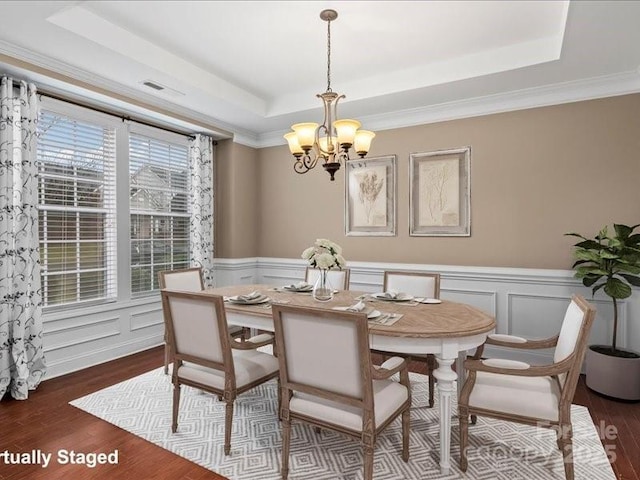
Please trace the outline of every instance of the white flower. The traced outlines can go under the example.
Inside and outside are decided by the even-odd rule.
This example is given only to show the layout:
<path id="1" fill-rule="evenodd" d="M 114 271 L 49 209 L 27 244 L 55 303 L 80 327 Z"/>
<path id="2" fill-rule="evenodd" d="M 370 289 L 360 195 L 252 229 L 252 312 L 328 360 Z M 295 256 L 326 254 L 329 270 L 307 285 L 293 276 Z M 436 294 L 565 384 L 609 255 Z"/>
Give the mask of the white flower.
<path id="1" fill-rule="evenodd" d="M 346 261 L 341 253 L 342 249 L 340 246 L 328 239 L 317 239 L 314 245 L 304 250 L 300 257 L 308 261 L 310 266 L 321 269 L 329 269 L 336 268 L 341 269 L 346 265 Z"/>
<path id="2" fill-rule="evenodd" d="M 315 252 L 315 251 L 314 247 L 310 247 L 306 249 L 305 249 L 302 254 L 301 257 L 306 260 L 310 260 Z"/>
<path id="3" fill-rule="evenodd" d="M 335 261 L 334 256 L 329 253 L 322 253 L 315 257 L 316 266 L 321 269 L 330 269 L 334 265 Z"/>

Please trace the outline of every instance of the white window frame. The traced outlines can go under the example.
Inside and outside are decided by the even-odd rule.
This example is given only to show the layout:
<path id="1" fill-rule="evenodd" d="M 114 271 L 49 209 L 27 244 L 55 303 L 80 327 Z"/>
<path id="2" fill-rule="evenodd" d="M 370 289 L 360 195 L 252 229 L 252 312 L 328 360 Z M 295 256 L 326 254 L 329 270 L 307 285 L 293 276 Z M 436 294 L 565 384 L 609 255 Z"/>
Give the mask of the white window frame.
<path id="1" fill-rule="evenodd" d="M 111 116 L 47 97 L 40 97 L 40 109 L 76 120 L 86 122 L 115 130 L 116 153 L 115 170 L 115 181 L 114 190 L 117 186 L 119 165 L 117 147 L 118 139 L 118 130 L 121 126 L 121 122 Z M 116 261 L 114 270 L 108 273 L 115 279 L 114 283 L 105 287 L 111 287 L 112 292 L 106 292 L 106 299 L 92 299 L 57 305 L 52 305 L 44 307 L 45 312 L 80 308 L 93 305 L 116 302 L 120 296 L 121 288 L 119 280 L 119 271 L 117 245 L 117 241 L 119 233 L 118 217 L 116 213 L 118 210 L 117 191 L 114 215 L 116 219 L 115 225 L 106 225 L 107 229 L 115 230 L 115 236 L 106 234 L 105 238 L 113 238 L 113 241 L 105 243 L 105 255 L 115 256 Z"/>
<path id="2" fill-rule="evenodd" d="M 133 122 L 129 122 L 128 135 L 135 134 L 151 138 L 163 142 L 171 143 L 183 146 L 187 148 L 187 168 L 190 168 L 188 149 L 190 145 L 188 137 Z M 127 230 L 128 237 L 127 241 L 128 249 L 127 255 L 129 260 L 128 264 L 129 274 L 129 278 L 131 278 L 131 248 L 130 225 L 130 218 L 134 213 L 130 210 L 128 205 L 129 228 Z M 127 289 L 131 294 L 131 298 L 142 298 L 152 296 L 157 296 L 158 291 L 157 289 L 144 292 L 139 292 L 135 293 L 131 292 L 131 282 L 130 280 Z M 189 220 L 191 215 L 191 209 L 188 203 L 188 211 L 185 215 L 176 214 L 167 216 L 174 217 L 183 217 Z M 127 200 L 129 203 L 130 187 L 131 189 L 129 172 L 127 183 L 128 188 L 127 193 Z M 191 189 L 191 178 L 188 174 L 187 181 L 187 194 Z M 127 151 L 127 173 L 129 171 L 128 150 Z M 140 212 L 140 214 L 149 214 L 146 212 Z M 128 136 L 127 138 L 127 149 L 128 147 Z M 153 257 L 151 260 L 153 266 Z"/>
<path id="3" fill-rule="evenodd" d="M 116 267 L 115 271 L 117 295 L 115 299 L 93 300 L 45 307 L 43 311 L 49 313 L 68 311 L 79 311 L 84 308 L 87 314 L 100 311 L 100 305 L 114 303 L 120 304 L 117 308 L 157 301 L 157 290 L 132 295 L 131 288 L 130 227 L 130 198 L 129 155 L 129 134 L 134 133 L 150 137 L 162 141 L 179 144 L 189 147 L 189 137 L 160 129 L 128 121 L 124 121 L 120 118 L 49 97 L 40 96 L 40 109 L 107 127 L 115 128 L 116 134 L 116 183 L 115 187 L 116 237 L 114 248 L 116 248 Z M 59 318 L 56 313 L 51 319 Z"/>

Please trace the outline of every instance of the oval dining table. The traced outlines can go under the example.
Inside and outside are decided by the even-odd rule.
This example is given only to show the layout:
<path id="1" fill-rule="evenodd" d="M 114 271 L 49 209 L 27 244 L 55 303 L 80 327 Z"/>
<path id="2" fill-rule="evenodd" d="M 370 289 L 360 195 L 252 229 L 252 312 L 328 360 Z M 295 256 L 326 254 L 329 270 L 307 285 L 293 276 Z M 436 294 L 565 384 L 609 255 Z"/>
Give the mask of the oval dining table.
<path id="1" fill-rule="evenodd" d="M 452 397 L 455 391 L 454 382 L 459 378 L 451 365 L 459 359 L 457 371 L 462 372 L 462 361 L 466 351 L 481 345 L 495 328 L 496 324 L 494 317 L 470 305 L 444 300 L 437 304 L 426 304 L 413 301 L 395 302 L 377 299 L 367 292 L 347 291 L 337 291 L 331 301 L 323 302 L 316 301 L 310 293 L 299 293 L 261 284 L 227 286 L 207 289 L 206 292 L 227 297 L 247 294 L 256 291 L 270 297 L 271 302 L 257 305 L 243 305 L 225 302 L 225 307 L 228 324 L 269 331 L 274 330 L 270 303 L 281 303 L 326 309 L 354 305 L 360 298 L 370 307 L 383 312 L 396 314 L 401 317 L 394 323 L 386 326 L 370 322 L 370 348 L 390 352 L 421 355 L 434 354 L 439 365 L 433 373 L 438 384 L 440 467 L 443 474 L 448 474 L 452 463 L 450 457 L 451 435 Z"/>

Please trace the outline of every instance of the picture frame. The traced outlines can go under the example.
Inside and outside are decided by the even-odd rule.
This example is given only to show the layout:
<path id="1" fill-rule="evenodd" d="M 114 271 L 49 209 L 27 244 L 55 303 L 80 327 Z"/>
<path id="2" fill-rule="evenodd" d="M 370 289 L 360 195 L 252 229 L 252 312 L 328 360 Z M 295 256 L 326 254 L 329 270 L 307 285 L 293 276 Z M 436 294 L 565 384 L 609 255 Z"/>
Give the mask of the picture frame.
<path id="1" fill-rule="evenodd" d="M 349 160 L 345 164 L 345 235 L 350 236 L 396 236 L 397 163 L 395 154 L 373 158 Z"/>
<path id="2" fill-rule="evenodd" d="M 409 221 L 410 225 L 410 236 L 471 236 L 470 211 L 471 207 L 470 172 L 471 146 L 452 149 L 421 153 L 411 153 L 409 165 L 410 181 Z"/>

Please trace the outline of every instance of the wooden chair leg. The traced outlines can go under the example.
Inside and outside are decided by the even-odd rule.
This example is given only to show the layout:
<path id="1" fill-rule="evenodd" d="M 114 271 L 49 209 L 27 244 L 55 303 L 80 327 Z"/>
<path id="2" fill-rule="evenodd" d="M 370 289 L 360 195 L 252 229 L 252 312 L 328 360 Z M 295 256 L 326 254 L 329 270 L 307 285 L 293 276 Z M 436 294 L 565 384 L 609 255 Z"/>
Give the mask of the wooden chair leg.
<path id="1" fill-rule="evenodd" d="M 468 465 L 467 455 L 468 437 L 468 427 L 469 421 L 468 410 L 465 408 L 459 408 L 459 431 L 460 453 L 460 469 L 464 472 L 466 472 Z"/>
<path id="2" fill-rule="evenodd" d="M 563 460 L 566 480 L 574 480 L 573 448 L 572 443 L 572 427 L 570 423 L 565 425 L 560 425 L 560 441 L 562 445 L 561 449 L 563 456 Z"/>
<path id="3" fill-rule="evenodd" d="M 172 433 L 176 433 L 178 424 L 178 417 L 180 397 L 181 389 L 180 385 L 176 383 L 174 386 L 173 394 L 172 417 Z"/>
<path id="4" fill-rule="evenodd" d="M 371 445 L 363 445 L 364 461 L 364 480 L 373 480 L 373 455 L 374 447 Z"/>
<path id="5" fill-rule="evenodd" d="M 290 445 L 291 427 L 291 422 L 288 418 L 287 420 L 282 420 L 283 427 L 282 436 L 282 454 L 281 475 L 283 480 L 287 480 L 289 470 L 288 466 L 289 458 Z"/>
<path id="6" fill-rule="evenodd" d="M 164 374 L 167 375 L 168 373 L 168 368 L 170 356 L 170 348 L 169 344 L 165 342 L 164 357 Z"/>
<path id="7" fill-rule="evenodd" d="M 402 458 L 404 462 L 408 462 L 409 458 L 409 447 L 410 425 L 410 410 L 408 409 L 402 413 Z"/>
<path id="8" fill-rule="evenodd" d="M 225 455 L 230 455 L 230 450 L 232 427 L 234 400 L 227 400 L 226 404 L 225 413 L 225 438 L 224 451 Z"/>

